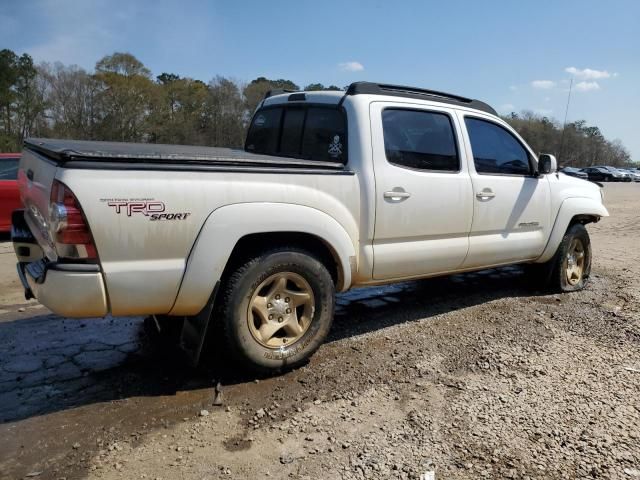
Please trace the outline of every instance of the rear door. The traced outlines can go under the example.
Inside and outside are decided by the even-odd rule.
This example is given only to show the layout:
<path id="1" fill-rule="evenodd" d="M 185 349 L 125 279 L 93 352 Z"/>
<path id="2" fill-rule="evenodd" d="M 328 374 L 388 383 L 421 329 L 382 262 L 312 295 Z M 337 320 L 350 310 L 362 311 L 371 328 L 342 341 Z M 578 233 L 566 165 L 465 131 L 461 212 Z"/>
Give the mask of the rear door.
<path id="1" fill-rule="evenodd" d="M 473 189 L 473 222 L 469 239 L 469 253 L 462 267 L 469 268 L 496 265 L 537 258 L 543 251 L 550 232 L 550 189 L 547 177 L 535 175 L 536 161 L 533 153 L 511 128 L 500 123 L 491 117 L 473 114 L 469 115 L 459 112 L 460 123 L 465 125 L 465 141 L 470 162 L 470 172 Z"/>
<path id="2" fill-rule="evenodd" d="M 373 156 L 376 187 L 376 217 L 374 237 L 374 279 L 404 278 L 454 270 L 462 264 L 468 249 L 468 236 L 472 218 L 472 187 L 460 139 L 460 129 L 453 110 L 422 105 L 373 102 L 370 106 Z"/>

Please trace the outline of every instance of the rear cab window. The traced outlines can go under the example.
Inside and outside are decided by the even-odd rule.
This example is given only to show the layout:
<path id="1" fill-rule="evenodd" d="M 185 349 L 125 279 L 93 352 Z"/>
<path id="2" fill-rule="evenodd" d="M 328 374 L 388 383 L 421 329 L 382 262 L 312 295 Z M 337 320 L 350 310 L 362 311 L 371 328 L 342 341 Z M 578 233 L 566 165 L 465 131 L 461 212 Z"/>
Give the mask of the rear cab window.
<path id="1" fill-rule="evenodd" d="M 18 172 L 19 157 L 10 157 L 6 158 L 0 158 L 0 181 L 17 180 Z"/>
<path id="2" fill-rule="evenodd" d="M 385 150 L 387 161 L 392 164 L 407 168 L 432 171 L 455 172 L 460 171 L 460 162 L 454 129 L 450 116 L 444 113 L 428 111 L 396 108 L 386 108 L 382 113 L 382 120 Z"/>
<path id="3" fill-rule="evenodd" d="M 252 120 L 245 145 L 245 150 L 249 152 L 328 162 L 347 163 L 347 150 L 346 146 L 347 134 L 346 117 L 343 111 L 336 106 L 330 105 L 282 105 L 265 107 L 257 111 Z"/>

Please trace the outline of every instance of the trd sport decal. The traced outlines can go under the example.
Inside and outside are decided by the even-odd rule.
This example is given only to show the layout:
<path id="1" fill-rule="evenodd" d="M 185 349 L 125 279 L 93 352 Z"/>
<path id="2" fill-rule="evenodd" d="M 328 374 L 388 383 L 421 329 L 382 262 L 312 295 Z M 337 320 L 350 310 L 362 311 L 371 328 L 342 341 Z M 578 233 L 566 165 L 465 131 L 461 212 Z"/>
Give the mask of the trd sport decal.
<path id="1" fill-rule="evenodd" d="M 191 212 L 176 212 L 166 213 L 166 207 L 164 202 L 153 199 L 120 199 L 104 198 L 99 201 L 107 203 L 108 206 L 113 208 L 116 214 L 124 214 L 129 217 L 136 215 L 142 215 L 148 217 L 150 221 L 173 220 L 186 220 L 191 214 Z"/>

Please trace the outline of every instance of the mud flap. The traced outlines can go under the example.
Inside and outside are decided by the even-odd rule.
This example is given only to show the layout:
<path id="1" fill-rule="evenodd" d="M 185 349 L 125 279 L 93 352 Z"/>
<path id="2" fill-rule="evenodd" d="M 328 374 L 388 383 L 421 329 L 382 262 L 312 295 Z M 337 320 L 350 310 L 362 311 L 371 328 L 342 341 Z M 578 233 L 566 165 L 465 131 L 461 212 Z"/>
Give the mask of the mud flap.
<path id="1" fill-rule="evenodd" d="M 207 334 L 208 327 L 212 314 L 220 282 L 217 282 L 209 299 L 206 305 L 197 315 L 185 317 L 180 339 L 180 345 L 187 355 L 190 361 L 194 367 L 198 365 Z"/>

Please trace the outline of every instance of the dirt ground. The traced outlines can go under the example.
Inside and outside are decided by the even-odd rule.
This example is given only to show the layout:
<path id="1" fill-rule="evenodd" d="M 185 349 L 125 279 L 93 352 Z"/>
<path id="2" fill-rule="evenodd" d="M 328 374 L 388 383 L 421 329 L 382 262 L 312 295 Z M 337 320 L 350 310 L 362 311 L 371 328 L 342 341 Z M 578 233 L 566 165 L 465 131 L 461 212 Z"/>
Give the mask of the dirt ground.
<path id="1" fill-rule="evenodd" d="M 257 380 L 238 377 L 229 366 L 191 371 L 176 352 L 160 348 L 145 335 L 140 318 L 71 320 L 58 317 L 21 296 L 9 243 L 0 245 L 0 479 L 236 479 L 255 478 L 330 479 L 411 478 L 470 479 L 640 478 L 640 184 L 607 184 L 604 200 L 612 216 L 589 228 L 594 249 L 593 280 L 584 292 L 552 296 L 532 287 L 519 267 L 353 291 L 340 296 L 332 335 L 307 366 L 274 378 Z M 212 406 L 216 380 L 222 380 L 223 406 Z"/>

